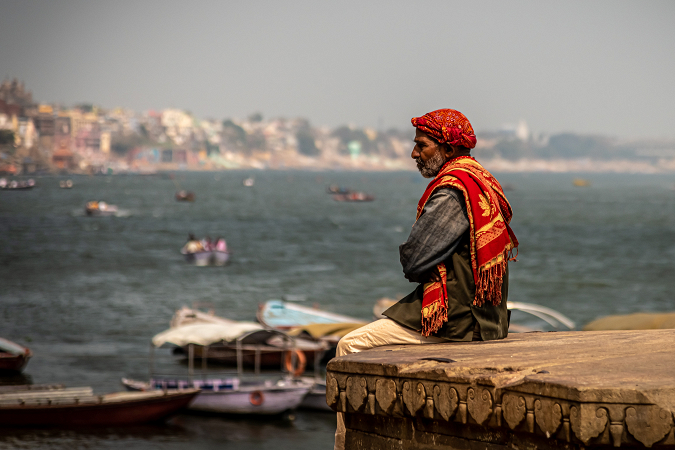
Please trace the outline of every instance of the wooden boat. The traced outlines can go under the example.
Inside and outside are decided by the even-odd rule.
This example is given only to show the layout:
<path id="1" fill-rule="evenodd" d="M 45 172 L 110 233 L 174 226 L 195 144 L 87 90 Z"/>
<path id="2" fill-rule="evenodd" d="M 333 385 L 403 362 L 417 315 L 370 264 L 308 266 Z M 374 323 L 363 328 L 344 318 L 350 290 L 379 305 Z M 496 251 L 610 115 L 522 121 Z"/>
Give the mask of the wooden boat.
<path id="1" fill-rule="evenodd" d="M 183 190 L 180 190 L 176 192 L 175 197 L 177 201 L 187 201 L 191 202 L 195 200 L 195 194 L 192 192 L 187 191 Z"/>
<path id="2" fill-rule="evenodd" d="M 144 392 L 121 392 L 102 395 L 95 395 L 90 387 L 36 390 L 20 389 L 0 392 L 0 426 L 112 426 L 136 424 L 161 420 L 187 406 L 199 393 L 198 389 L 187 388 L 179 390 L 169 389 Z"/>
<path id="3" fill-rule="evenodd" d="M 32 355 L 31 350 L 27 348 L 8 340 L 0 338 L 0 372 L 20 372 L 24 369 Z"/>
<path id="4" fill-rule="evenodd" d="M 115 205 L 106 204 L 108 203 L 101 201 L 89 201 L 85 206 L 85 213 L 89 216 L 110 216 L 118 214 L 118 207 Z"/>
<path id="5" fill-rule="evenodd" d="M 337 194 L 333 195 L 333 200 L 340 202 L 366 202 L 374 200 L 374 196 L 360 192 L 350 192 L 345 194 Z"/>
<path id="6" fill-rule="evenodd" d="M 329 312 L 316 308 L 311 308 L 292 303 L 274 299 L 270 300 L 259 306 L 256 316 L 257 320 L 262 324 L 268 327 L 282 330 L 286 330 L 312 324 L 366 323 L 361 319 L 339 314 Z"/>
<path id="7" fill-rule="evenodd" d="M 172 379 L 153 379 L 147 383 L 123 378 L 122 383 L 129 389 L 150 392 L 161 390 L 166 386 L 195 386 L 201 389 L 200 393 L 189 406 L 189 410 L 204 412 L 230 414 L 276 415 L 298 408 L 313 385 L 302 380 L 278 380 L 274 382 L 257 382 L 245 384 L 239 382 L 238 378 L 230 379 L 211 379 L 207 378 L 202 380 Z"/>
<path id="8" fill-rule="evenodd" d="M 175 387 L 197 387 L 202 390 L 188 408 L 198 411 L 234 414 L 250 414 L 273 415 L 297 408 L 314 384 L 300 378 L 295 378 L 293 372 L 274 379 L 262 379 L 258 357 L 253 376 L 244 374 L 243 354 L 244 346 L 243 342 L 246 337 L 261 331 L 260 325 L 252 322 L 235 322 L 236 326 L 225 323 L 202 323 L 198 322 L 169 329 L 153 337 L 152 341 L 150 361 L 151 371 L 149 383 L 126 379 L 121 380 L 128 389 L 150 391 Z M 213 372 L 208 371 L 207 362 L 209 358 L 202 358 L 201 370 L 195 367 L 195 348 L 202 347 L 207 354 L 211 345 L 235 340 L 237 371 L 226 378 L 213 378 Z M 188 350 L 188 372 L 186 377 L 177 378 L 157 376 L 154 372 L 154 349 L 169 343 Z M 294 339 L 278 331 L 264 330 L 283 335 L 287 341 L 287 349 L 293 349 Z M 291 360 L 294 369 L 294 355 Z"/>
<path id="9" fill-rule="evenodd" d="M 184 307 L 176 312 L 171 322 L 172 327 L 161 338 L 178 346 L 174 354 L 190 355 L 188 346 L 175 344 L 183 341 L 185 336 L 208 336 L 210 343 L 206 345 L 195 343 L 192 350 L 194 359 L 205 359 L 222 364 L 231 365 L 241 364 L 247 367 L 272 368 L 281 368 L 298 373 L 299 367 L 313 366 L 317 357 L 321 356 L 328 346 L 315 340 L 289 337 L 279 331 L 265 328 L 259 324 L 252 322 L 240 322 L 222 318 Z M 293 356 L 298 359 L 298 365 L 292 364 L 290 360 Z"/>

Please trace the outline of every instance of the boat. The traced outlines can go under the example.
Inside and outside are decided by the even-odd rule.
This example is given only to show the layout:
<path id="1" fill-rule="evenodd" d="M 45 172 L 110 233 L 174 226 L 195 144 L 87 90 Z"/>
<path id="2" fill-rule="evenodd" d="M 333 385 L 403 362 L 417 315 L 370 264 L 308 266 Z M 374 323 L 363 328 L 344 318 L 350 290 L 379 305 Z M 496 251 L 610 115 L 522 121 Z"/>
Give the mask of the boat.
<path id="1" fill-rule="evenodd" d="M 334 184 L 333 184 L 327 187 L 327 193 L 332 194 L 348 194 L 352 191 L 350 189 Z"/>
<path id="2" fill-rule="evenodd" d="M 73 187 L 73 183 L 72 180 L 68 179 L 69 180 L 60 180 L 59 183 L 59 187 L 63 189 L 70 189 Z"/>
<path id="3" fill-rule="evenodd" d="M 154 336 L 152 340 L 150 363 L 151 369 L 150 380 L 146 382 L 123 378 L 122 382 L 129 390 L 153 391 L 171 388 L 201 388 L 200 392 L 189 406 L 191 410 L 204 412 L 234 414 L 277 415 L 297 408 L 313 386 L 308 380 L 297 377 L 290 373 L 263 379 L 260 370 L 260 364 L 255 364 L 255 375 L 244 375 L 243 350 L 247 347 L 243 342 L 247 336 L 260 332 L 260 325 L 252 322 L 242 323 L 237 321 L 239 328 L 219 323 L 195 323 L 169 329 Z M 208 370 L 207 361 L 210 357 L 202 359 L 201 369 L 195 367 L 195 349 L 201 347 L 208 354 L 212 345 L 233 340 L 235 341 L 237 368 L 236 373 L 215 377 L 213 372 Z M 187 348 L 188 358 L 188 372 L 186 377 L 158 376 L 154 373 L 154 350 L 166 344 L 171 344 L 181 348 Z M 294 339 L 275 330 L 262 330 L 279 334 L 286 339 L 288 349 L 294 349 Z M 258 348 L 255 353 L 258 362 L 261 353 Z"/>
<path id="4" fill-rule="evenodd" d="M 183 190 L 180 190 L 176 192 L 175 197 L 177 201 L 187 201 L 191 202 L 195 200 L 195 194 L 192 192 L 187 191 Z"/>
<path id="5" fill-rule="evenodd" d="M 36 184 L 32 178 L 27 180 L 14 180 L 8 181 L 4 178 L 0 178 L 0 189 L 7 190 L 29 190 L 34 188 Z"/>
<path id="6" fill-rule="evenodd" d="M 31 350 L 27 348 L 6 339 L 0 338 L 0 372 L 21 372 L 26 366 L 29 360 L 32 356 Z"/>
<path id="7" fill-rule="evenodd" d="M 254 186 L 255 182 L 254 178 L 253 177 L 249 177 L 245 179 L 242 181 L 243 185 L 247 187 L 251 187 Z"/>
<path id="8" fill-rule="evenodd" d="M 19 386 L 13 389 L 0 391 L 0 427 L 33 426 L 113 426 L 137 424 L 162 420 L 188 406 L 198 394 L 199 390 L 194 388 L 157 390 L 145 392 L 118 392 L 95 396 L 91 387 L 57 388 L 34 389 Z"/>
<path id="9" fill-rule="evenodd" d="M 103 201 L 88 201 L 85 207 L 85 211 L 86 215 L 91 216 L 112 216 L 118 214 L 118 207 L 115 205 L 110 205 Z"/>
<path id="10" fill-rule="evenodd" d="M 374 196 L 360 192 L 350 192 L 343 194 L 337 194 L 333 195 L 333 200 L 340 202 L 368 202 L 374 200 Z"/>
<path id="11" fill-rule="evenodd" d="M 206 313 L 184 306 L 175 313 L 171 321 L 171 329 L 193 326 L 200 327 L 199 333 L 209 333 L 222 336 L 221 342 L 214 341 L 207 346 L 195 345 L 193 349 L 195 359 L 207 359 L 222 364 L 235 365 L 240 363 L 248 367 L 275 368 L 283 368 L 288 371 L 300 375 L 306 366 L 316 366 L 315 360 L 322 357 L 328 346 L 313 339 L 308 339 L 293 335 L 293 346 L 289 349 L 288 342 L 289 338 L 276 330 L 268 329 L 257 323 L 231 320 Z M 189 354 L 189 348 L 179 346 L 173 354 Z M 294 355 L 299 361 L 299 366 L 292 364 L 291 359 Z"/>
<path id="12" fill-rule="evenodd" d="M 196 266 L 225 266 L 229 261 L 229 252 L 226 252 L 214 250 L 204 250 L 193 252 L 189 252 L 183 248 L 180 252 L 184 255 L 187 262 L 192 263 Z"/>
<path id="13" fill-rule="evenodd" d="M 259 306 L 256 316 L 258 322 L 268 327 L 281 330 L 287 330 L 313 324 L 336 324 L 353 323 L 364 324 L 367 323 L 361 319 L 353 317 L 329 312 L 316 308 L 311 308 L 293 303 L 285 302 L 281 300 L 272 299 Z"/>
<path id="14" fill-rule="evenodd" d="M 669 312 L 640 312 L 622 315 L 612 315 L 601 317 L 590 322 L 583 327 L 583 331 L 620 330 L 638 330 L 661 329 L 675 329 L 675 312 L 671 311 Z"/>
<path id="15" fill-rule="evenodd" d="M 589 187 L 591 183 L 590 182 L 589 180 L 579 178 L 575 178 L 573 181 L 573 185 L 576 187 Z"/>
<path id="16" fill-rule="evenodd" d="M 325 377 L 320 378 L 316 377 L 312 378 L 308 376 L 307 381 L 309 383 L 313 383 L 312 387 L 299 406 L 300 409 L 316 410 L 321 411 L 334 412 L 327 404 L 326 399 L 326 382 Z"/>

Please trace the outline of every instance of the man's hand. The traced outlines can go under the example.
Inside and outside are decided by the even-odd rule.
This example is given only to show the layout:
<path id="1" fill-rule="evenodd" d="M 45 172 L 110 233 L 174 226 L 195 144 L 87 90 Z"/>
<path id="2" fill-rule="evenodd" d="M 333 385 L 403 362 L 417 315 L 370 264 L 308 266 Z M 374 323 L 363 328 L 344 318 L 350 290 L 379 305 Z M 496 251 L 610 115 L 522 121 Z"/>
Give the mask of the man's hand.
<path id="1" fill-rule="evenodd" d="M 439 282 L 441 281 L 441 277 L 437 267 L 436 266 L 431 269 L 425 273 L 423 278 L 426 278 L 427 281 L 424 283 L 435 282 Z"/>

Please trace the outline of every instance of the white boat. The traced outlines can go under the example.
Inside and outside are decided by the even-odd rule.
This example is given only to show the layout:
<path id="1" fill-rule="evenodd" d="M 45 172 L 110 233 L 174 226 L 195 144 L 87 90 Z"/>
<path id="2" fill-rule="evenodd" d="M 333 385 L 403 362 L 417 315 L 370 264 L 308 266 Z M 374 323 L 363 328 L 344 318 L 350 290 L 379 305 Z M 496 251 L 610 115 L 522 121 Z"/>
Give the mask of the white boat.
<path id="1" fill-rule="evenodd" d="M 201 389 L 200 393 L 190 405 L 189 409 L 199 411 L 232 414 L 248 414 L 273 415 L 297 408 L 314 384 L 302 378 L 293 378 L 292 374 L 283 374 L 272 379 L 263 379 L 260 372 L 260 359 L 261 353 L 259 347 L 255 351 L 255 371 L 254 375 L 244 374 L 244 339 L 256 333 L 265 332 L 280 335 L 287 343 L 287 349 L 294 349 L 294 339 L 278 331 L 272 330 L 264 330 L 259 324 L 251 322 L 230 322 L 211 323 L 197 322 L 169 329 L 153 337 L 151 349 L 151 373 L 149 383 L 124 378 L 122 382 L 129 390 L 152 390 L 172 388 L 195 387 Z M 188 372 L 186 377 L 163 377 L 154 375 L 154 349 L 169 343 L 188 350 Z M 214 378 L 207 366 L 209 347 L 223 342 L 233 342 L 236 350 L 237 371 L 226 378 Z M 201 369 L 196 369 L 194 361 L 197 347 L 202 350 Z"/>
<path id="2" fill-rule="evenodd" d="M 256 316 L 258 321 L 262 324 L 271 328 L 286 330 L 312 324 L 365 323 L 362 319 L 352 317 L 333 313 L 314 308 L 305 307 L 300 305 L 274 299 L 276 300 L 269 300 L 260 306 Z"/>
<path id="3" fill-rule="evenodd" d="M 254 185 L 255 181 L 253 177 L 249 177 L 243 180 L 243 185 L 247 187 L 251 187 Z"/>
<path id="4" fill-rule="evenodd" d="M 276 415 L 298 408 L 309 391 L 312 387 L 312 383 L 304 380 L 281 379 L 275 381 L 269 380 L 259 383 L 241 384 L 237 378 L 231 379 L 206 379 L 194 380 L 154 379 L 146 383 L 123 378 L 122 382 L 128 389 L 140 391 L 165 390 L 167 386 L 178 386 L 177 389 L 197 388 L 202 390 L 188 407 L 190 410 L 204 412 L 230 414 Z M 322 396 L 325 405 L 325 389 Z"/>

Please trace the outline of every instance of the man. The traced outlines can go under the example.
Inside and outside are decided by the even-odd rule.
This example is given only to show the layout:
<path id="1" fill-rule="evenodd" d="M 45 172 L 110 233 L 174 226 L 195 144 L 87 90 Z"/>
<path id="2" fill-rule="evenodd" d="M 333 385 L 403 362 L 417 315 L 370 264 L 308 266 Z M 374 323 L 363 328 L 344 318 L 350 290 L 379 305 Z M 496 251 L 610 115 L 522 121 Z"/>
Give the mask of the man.
<path id="1" fill-rule="evenodd" d="M 416 129 L 415 146 L 411 155 L 423 177 L 432 179 L 418 204 L 416 221 L 406 242 L 399 247 L 401 262 L 406 279 L 419 285 L 414 291 L 384 312 L 386 317 L 347 334 L 338 344 L 336 357 L 384 345 L 436 343 L 440 342 L 502 339 L 508 335 L 508 313 L 506 304 L 508 289 L 508 262 L 518 243 L 508 224 L 512 215 L 511 208 L 498 181 L 470 155 L 471 148 L 475 147 L 476 139 L 472 126 L 464 115 L 452 109 L 441 109 L 410 120 Z M 335 449 L 344 449 L 345 428 L 342 414 L 338 413 Z"/>

